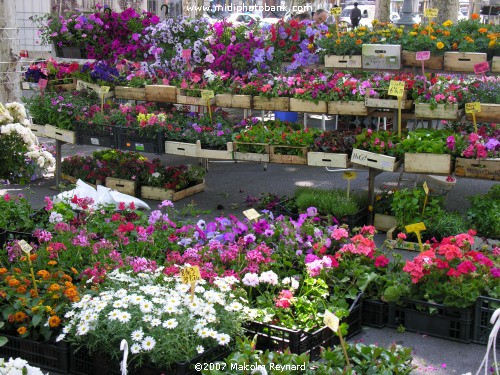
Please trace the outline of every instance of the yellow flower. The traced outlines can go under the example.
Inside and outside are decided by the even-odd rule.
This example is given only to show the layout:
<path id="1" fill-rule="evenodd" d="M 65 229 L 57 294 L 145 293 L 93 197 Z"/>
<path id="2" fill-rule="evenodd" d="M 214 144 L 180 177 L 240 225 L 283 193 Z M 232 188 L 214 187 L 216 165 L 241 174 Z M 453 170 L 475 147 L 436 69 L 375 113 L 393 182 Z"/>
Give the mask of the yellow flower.
<path id="1" fill-rule="evenodd" d="M 478 31 L 480 33 L 486 33 L 489 31 L 485 28 L 479 28 Z"/>
<path id="2" fill-rule="evenodd" d="M 490 49 L 495 47 L 496 43 L 496 40 L 494 39 L 490 41 L 488 45 L 488 46 Z"/>
<path id="3" fill-rule="evenodd" d="M 331 38 L 332 36 L 332 34 L 328 32 L 324 35 L 328 38 Z"/>
<path id="4" fill-rule="evenodd" d="M 313 44 L 308 44 L 308 49 L 311 50 L 315 47 L 314 46 Z"/>
<path id="5" fill-rule="evenodd" d="M 467 36 L 466 35 L 465 39 L 467 42 L 471 43 L 475 42 L 474 41 L 471 37 Z"/>
<path id="6" fill-rule="evenodd" d="M 412 31 L 408 33 L 410 34 L 408 35 L 412 36 L 416 36 L 417 34 L 417 32 Z"/>
<path id="7" fill-rule="evenodd" d="M 444 43 L 440 42 L 438 42 L 437 41 L 436 46 L 438 49 L 443 49 L 444 47 Z"/>
<path id="8" fill-rule="evenodd" d="M 446 27 L 452 26 L 453 24 L 454 23 L 450 20 L 446 20 L 448 21 L 445 21 L 442 25 Z"/>
<path id="9" fill-rule="evenodd" d="M 365 35 L 365 32 L 359 32 L 357 33 L 358 37 L 361 37 Z"/>

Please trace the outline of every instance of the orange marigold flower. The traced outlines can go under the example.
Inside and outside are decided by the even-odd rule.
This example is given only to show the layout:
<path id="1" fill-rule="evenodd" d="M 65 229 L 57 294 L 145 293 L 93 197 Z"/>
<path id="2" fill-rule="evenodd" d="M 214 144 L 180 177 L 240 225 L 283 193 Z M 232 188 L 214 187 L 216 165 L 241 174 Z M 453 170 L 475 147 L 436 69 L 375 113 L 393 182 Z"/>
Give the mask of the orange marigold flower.
<path id="1" fill-rule="evenodd" d="M 18 287 L 16 286 L 20 285 L 20 281 L 14 278 L 13 278 L 9 280 L 9 283 L 8 281 L 9 286 L 14 287 Z"/>
<path id="2" fill-rule="evenodd" d="M 75 274 L 78 274 L 78 271 L 73 267 L 71 267 L 71 271 Z"/>
<path id="3" fill-rule="evenodd" d="M 19 335 L 23 335 L 27 332 L 27 328 L 24 326 L 20 327 L 17 330 L 17 331 Z"/>
<path id="4" fill-rule="evenodd" d="M 76 289 L 74 288 L 68 288 L 63 292 L 66 297 L 71 298 L 72 298 L 78 295 L 78 293 Z"/>
<path id="5" fill-rule="evenodd" d="M 478 31 L 480 33 L 486 33 L 489 31 L 485 28 L 479 28 Z"/>
<path id="6" fill-rule="evenodd" d="M 20 285 L 16 290 L 17 293 L 21 293 L 22 294 L 26 293 L 27 289 L 25 285 Z"/>
<path id="7" fill-rule="evenodd" d="M 466 35 L 465 39 L 467 42 L 471 43 L 475 42 L 474 41 L 471 37 L 467 36 Z"/>
<path id="8" fill-rule="evenodd" d="M 455 43 L 453 43 L 452 48 L 453 50 L 457 50 L 458 49 L 458 45 L 455 41 Z"/>
<path id="9" fill-rule="evenodd" d="M 432 40 L 436 40 L 437 39 L 436 36 L 432 36 L 434 35 L 430 36 L 431 41 Z"/>
<path id="10" fill-rule="evenodd" d="M 6 273 L 7 273 L 8 269 L 7 271 L 7 268 L 2 267 L 1 269 L 0 267 L 0 275 L 2 275 Z"/>
<path id="11" fill-rule="evenodd" d="M 64 284 L 66 288 L 70 288 L 74 287 L 74 286 L 72 282 L 66 281 Z"/>
<path id="12" fill-rule="evenodd" d="M 355 41 L 356 45 L 359 45 L 363 43 L 364 42 L 360 39 L 358 39 Z"/>
<path id="13" fill-rule="evenodd" d="M 61 286 L 59 284 L 55 284 L 55 283 L 51 285 L 50 285 L 48 289 L 46 290 L 50 292 L 52 291 L 56 291 L 60 290 Z"/>
<path id="14" fill-rule="evenodd" d="M 32 262 L 36 260 L 37 258 L 37 254 L 31 254 L 30 257 L 30 259 Z"/>
<path id="15" fill-rule="evenodd" d="M 16 322 L 20 322 L 24 321 L 28 316 L 23 312 L 19 311 L 14 314 L 14 319 Z"/>
<path id="16" fill-rule="evenodd" d="M 21 269 L 20 269 L 16 267 L 12 269 L 13 271 L 17 273 L 21 273 L 22 272 Z"/>
<path id="17" fill-rule="evenodd" d="M 49 317 L 49 325 L 51 328 L 58 327 L 60 325 L 61 321 L 61 319 L 56 315 Z"/>
<path id="18" fill-rule="evenodd" d="M 38 295 L 38 291 L 34 289 L 30 289 L 30 293 L 32 297 L 37 297 Z"/>
<path id="19" fill-rule="evenodd" d="M 480 15 L 476 13 L 474 13 L 471 15 L 471 19 L 474 20 L 478 20 L 480 19 Z"/>
<path id="20" fill-rule="evenodd" d="M 52 260 L 48 262 L 48 265 L 52 266 L 57 265 L 57 261 Z"/>
<path id="21" fill-rule="evenodd" d="M 450 32 L 446 30 L 444 32 L 443 30 L 443 35 L 446 36 L 450 36 Z"/>
<path id="22" fill-rule="evenodd" d="M 47 279 L 51 277 L 50 273 L 45 270 L 41 270 L 37 272 L 37 276 L 39 276 L 43 278 L 43 279 Z"/>
<path id="23" fill-rule="evenodd" d="M 64 275 L 60 277 L 62 278 L 61 279 L 65 281 L 66 282 L 70 282 L 72 281 L 72 277 L 68 275 Z"/>
<path id="24" fill-rule="evenodd" d="M 0 290 L 0 297 L 2 298 L 6 298 L 6 292 L 2 290 L 1 292 Z"/>

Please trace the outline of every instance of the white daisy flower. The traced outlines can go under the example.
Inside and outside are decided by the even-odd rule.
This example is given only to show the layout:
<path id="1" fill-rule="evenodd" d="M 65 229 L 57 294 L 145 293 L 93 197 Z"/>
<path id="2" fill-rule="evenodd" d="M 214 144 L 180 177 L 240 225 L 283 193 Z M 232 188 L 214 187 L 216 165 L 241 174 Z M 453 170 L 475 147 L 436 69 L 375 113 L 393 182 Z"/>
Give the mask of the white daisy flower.
<path id="1" fill-rule="evenodd" d="M 154 307 L 153 303 L 149 301 L 145 300 L 139 305 L 140 307 L 141 312 L 146 313 L 148 313 L 152 311 Z"/>
<path id="2" fill-rule="evenodd" d="M 149 336 L 145 337 L 142 343 L 142 347 L 145 351 L 149 351 L 153 349 L 155 347 L 156 343 L 155 339 L 153 337 Z"/>
<path id="3" fill-rule="evenodd" d="M 144 333 L 142 329 L 138 329 L 138 330 L 133 331 L 131 335 L 132 340 L 137 341 L 141 341 L 144 335 Z"/>
<path id="4" fill-rule="evenodd" d="M 199 345 L 196 347 L 196 349 L 198 354 L 202 354 L 205 350 L 203 346 Z"/>
<path id="5" fill-rule="evenodd" d="M 130 347 L 130 351 L 133 355 L 134 354 L 140 353 L 142 348 L 140 343 L 135 343 Z"/>
<path id="6" fill-rule="evenodd" d="M 143 321 L 147 323 L 148 323 L 149 321 L 150 323 L 153 318 L 153 316 L 149 315 L 144 315 L 142 319 Z"/>
<path id="7" fill-rule="evenodd" d="M 227 345 L 230 341 L 230 336 L 227 334 L 222 333 L 217 335 L 217 338 L 219 345 Z"/>
<path id="8" fill-rule="evenodd" d="M 88 333 L 89 331 L 89 326 L 86 324 L 81 324 L 77 329 L 76 335 L 84 335 Z"/>
<path id="9" fill-rule="evenodd" d="M 163 326 L 168 329 L 173 329 L 178 326 L 178 322 L 174 319 L 169 319 L 163 323 Z"/>
<path id="10" fill-rule="evenodd" d="M 122 323 L 126 323 L 130 321 L 131 317 L 131 314 L 125 311 L 118 316 L 118 320 Z"/>
<path id="11" fill-rule="evenodd" d="M 108 318 L 113 321 L 118 319 L 119 316 L 121 312 L 120 311 L 115 309 L 115 310 L 110 311 L 108 314 Z"/>
<path id="12" fill-rule="evenodd" d="M 156 318 L 152 319 L 150 323 L 151 325 L 151 326 L 155 327 L 161 325 L 162 323 L 160 319 Z"/>
<path id="13" fill-rule="evenodd" d="M 208 338 L 210 336 L 210 332 L 208 328 L 203 327 L 198 331 L 198 335 L 202 338 Z"/>

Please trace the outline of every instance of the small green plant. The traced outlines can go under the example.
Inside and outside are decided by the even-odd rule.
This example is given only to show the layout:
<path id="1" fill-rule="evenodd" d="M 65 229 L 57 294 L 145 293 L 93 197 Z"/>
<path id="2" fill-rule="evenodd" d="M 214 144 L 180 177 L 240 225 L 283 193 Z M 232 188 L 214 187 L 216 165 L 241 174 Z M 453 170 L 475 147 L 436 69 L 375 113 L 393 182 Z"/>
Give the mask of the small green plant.
<path id="1" fill-rule="evenodd" d="M 403 333 L 407 330 L 405 328 L 402 324 L 397 327 L 397 332 L 399 333 Z"/>
<path id="2" fill-rule="evenodd" d="M 328 190 L 305 187 L 301 187 L 296 190 L 294 195 L 297 207 L 300 212 L 304 212 L 310 207 L 316 207 L 318 211 L 321 215 L 331 215 L 340 218 L 357 213 L 362 207 L 366 206 L 366 200 L 359 194 L 351 194 L 348 199 L 346 190 L 340 189 L 336 189 Z"/>
<path id="3" fill-rule="evenodd" d="M 424 222 L 429 219 L 434 217 L 442 210 L 443 202 L 443 198 L 441 197 L 429 196 L 425 209 L 423 210 L 425 198 L 426 194 L 422 188 L 409 189 L 405 188 L 395 192 L 393 200 L 392 209 L 396 218 L 398 227 L 400 230 L 404 230 L 405 226 L 413 223 Z"/>
<path id="4" fill-rule="evenodd" d="M 462 233 L 466 233 L 469 228 L 465 220 L 460 213 L 456 212 L 448 212 L 444 210 L 441 210 L 433 217 L 429 220 L 425 234 L 428 237 L 434 237 L 437 239 L 441 239 L 445 237 L 456 235 Z"/>
<path id="5" fill-rule="evenodd" d="M 491 187 L 487 194 L 481 194 L 468 197 L 471 205 L 466 214 L 468 222 L 472 228 L 476 229 L 479 234 L 490 237 L 500 237 L 500 215 L 497 214 L 500 210 L 500 185 L 496 184 Z"/>

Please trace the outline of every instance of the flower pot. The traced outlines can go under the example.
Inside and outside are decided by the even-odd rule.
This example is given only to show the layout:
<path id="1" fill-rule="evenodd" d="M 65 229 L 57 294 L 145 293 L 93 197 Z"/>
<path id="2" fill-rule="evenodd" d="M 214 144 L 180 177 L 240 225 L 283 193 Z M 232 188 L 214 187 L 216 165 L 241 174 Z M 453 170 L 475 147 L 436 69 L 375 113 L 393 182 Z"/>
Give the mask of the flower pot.
<path id="1" fill-rule="evenodd" d="M 4 332 L 0 332 L 0 336 L 6 337 L 8 341 L 4 346 L 0 346 L 0 357 L 7 358 L 15 358 L 19 357 L 24 359 L 30 363 L 30 365 L 61 373 L 68 373 L 69 365 L 69 357 L 70 353 L 69 344 L 65 342 L 57 343 L 53 340 L 46 342 L 39 342 L 21 338 L 16 334 L 11 334 Z"/>
<path id="2" fill-rule="evenodd" d="M 484 296 L 480 296 L 476 302 L 474 318 L 473 336 L 472 341 L 475 343 L 486 345 L 488 342 L 489 336 L 493 327 L 493 325 L 490 320 L 496 309 L 500 308 L 500 300 Z M 497 338 L 497 344 L 500 338 Z"/>
<path id="3" fill-rule="evenodd" d="M 389 156 L 375 153 L 359 149 L 354 149 L 351 158 L 351 162 L 357 164 L 363 165 L 377 169 L 392 172 L 398 169 L 401 164 L 401 161 L 397 160 L 396 157 Z"/>
<path id="4" fill-rule="evenodd" d="M 85 145 L 99 146 L 109 148 L 116 148 L 118 145 L 118 134 L 117 130 L 115 126 L 105 125 L 97 125 L 80 122 L 75 123 L 76 144 Z"/>
<path id="5" fill-rule="evenodd" d="M 455 175 L 460 177 L 479 178 L 479 179 L 496 180 L 496 181 L 500 180 L 500 159 L 476 159 L 456 158 L 455 169 Z"/>
<path id="6" fill-rule="evenodd" d="M 476 121 L 481 122 L 497 122 L 500 117 L 500 104 L 481 103 L 481 112 L 475 113 L 475 117 Z M 472 120 L 472 116 L 470 113 L 466 113 L 466 117 L 468 120 Z"/>
<path id="7" fill-rule="evenodd" d="M 406 330 L 443 338 L 445 339 L 467 343 L 472 342 L 472 331 L 474 320 L 474 307 L 466 308 L 452 308 L 440 304 L 408 299 L 403 299 L 397 304 L 390 302 L 387 327 L 396 328 L 402 325 Z"/>
<path id="8" fill-rule="evenodd" d="M 148 153 L 163 154 L 165 145 L 163 135 L 163 133 L 159 131 L 153 131 L 146 133 L 142 133 L 139 129 L 118 127 L 116 129 L 118 133 L 118 148 L 127 151 L 140 151 Z"/>
<path id="9" fill-rule="evenodd" d="M 408 51 L 402 50 L 402 66 L 411 66 L 422 67 L 422 61 L 416 59 L 416 52 L 412 51 Z M 424 61 L 424 67 L 430 69 L 442 70 L 444 62 L 444 56 L 431 56 L 429 59 Z"/>
<path id="10" fill-rule="evenodd" d="M 316 166 L 338 168 L 348 168 L 350 165 L 349 159 L 347 154 L 342 154 L 319 152 L 313 152 L 309 151 L 307 154 L 307 164 L 311 166 Z"/>
<path id="11" fill-rule="evenodd" d="M 444 70 L 458 72 L 474 72 L 474 65 L 481 62 L 487 61 L 487 53 L 467 52 L 445 52 L 444 57 Z"/>
<path id="12" fill-rule="evenodd" d="M 463 110 L 460 110 L 456 104 L 438 104 L 436 108 L 431 109 L 429 103 L 415 103 L 415 117 L 418 118 L 441 119 L 446 120 L 459 120 L 463 114 Z"/>
<path id="13" fill-rule="evenodd" d="M 349 226 L 349 228 L 361 227 L 365 225 L 367 217 L 368 209 L 367 207 L 360 209 L 359 211 L 354 214 L 345 216 L 341 218 L 337 217 L 339 224 L 345 224 Z"/>
<path id="14" fill-rule="evenodd" d="M 451 155 L 447 154 L 414 153 L 405 153 L 404 160 L 404 171 L 408 173 L 442 174 L 451 175 L 453 168 L 453 164 L 451 159 Z"/>
<path id="15" fill-rule="evenodd" d="M 388 215 L 375 213 L 374 218 L 374 225 L 377 230 L 386 232 L 390 230 L 392 228 L 397 226 L 397 222 L 395 217 L 391 215 Z"/>
<path id="16" fill-rule="evenodd" d="M 345 69 L 362 68 L 362 55 L 342 55 L 344 56 L 336 55 L 325 55 L 325 67 L 330 68 Z"/>
<path id="17" fill-rule="evenodd" d="M 297 112 L 285 111 L 276 111 L 274 112 L 275 116 L 275 119 L 278 120 L 286 122 L 290 122 L 294 123 L 298 121 L 298 114 Z"/>

